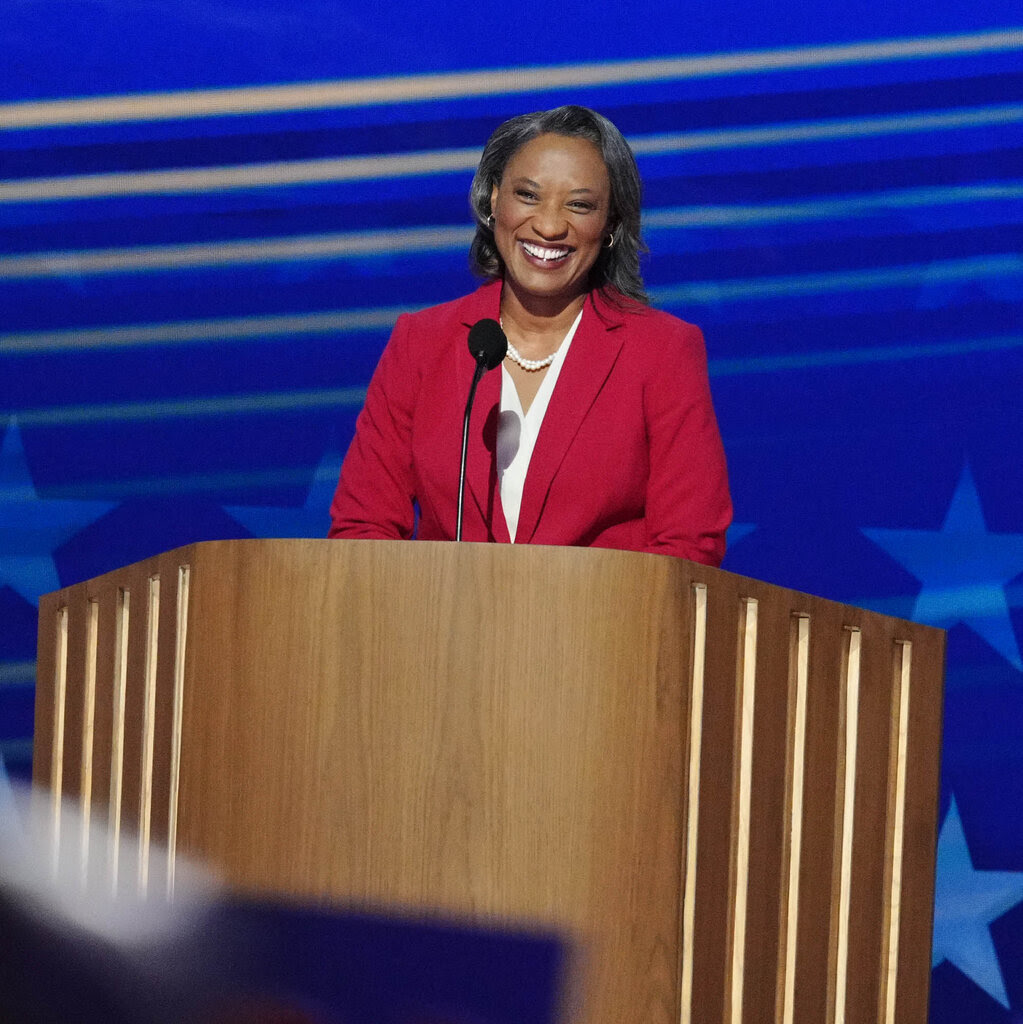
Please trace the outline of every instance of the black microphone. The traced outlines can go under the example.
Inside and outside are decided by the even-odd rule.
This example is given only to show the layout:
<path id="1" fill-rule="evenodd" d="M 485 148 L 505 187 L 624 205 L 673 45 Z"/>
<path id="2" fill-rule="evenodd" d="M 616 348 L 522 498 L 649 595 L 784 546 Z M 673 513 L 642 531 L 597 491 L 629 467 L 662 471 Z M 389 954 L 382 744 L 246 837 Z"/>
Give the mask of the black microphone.
<path id="1" fill-rule="evenodd" d="M 484 373 L 500 365 L 506 355 L 508 346 L 507 339 L 499 323 L 493 319 L 485 318 L 474 324 L 470 329 L 468 337 L 469 351 L 476 363 L 476 367 L 470 389 L 464 416 L 458 494 L 456 541 L 461 541 L 468 437 L 470 417 L 477 386 Z"/>
<path id="2" fill-rule="evenodd" d="M 498 321 L 487 318 L 479 321 L 471 327 L 468 337 L 468 345 L 470 353 L 484 372 L 497 367 L 505 357 L 508 347 L 507 339 Z"/>

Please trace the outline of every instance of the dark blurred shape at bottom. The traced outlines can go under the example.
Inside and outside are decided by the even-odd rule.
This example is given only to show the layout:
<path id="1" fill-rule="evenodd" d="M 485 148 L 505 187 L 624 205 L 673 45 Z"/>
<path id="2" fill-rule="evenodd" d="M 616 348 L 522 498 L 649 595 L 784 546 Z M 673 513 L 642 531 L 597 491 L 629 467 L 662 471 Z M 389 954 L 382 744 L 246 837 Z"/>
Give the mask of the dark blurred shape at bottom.
<path id="1" fill-rule="evenodd" d="M 211 1018 L 217 1024 L 254 1021 L 311 1021 L 328 1024 L 552 1024 L 558 1017 L 564 961 L 564 945 L 553 936 L 389 916 L 349 913 L 327 908 L 312 908 L 233 900 L 214 909 L 211 922 L 217 932 L 230 937 L 228 944 L 237 958 L 227 975 L 240 983 L 241 1001 L 233 994 L 230 1003 Z"/>
<path id="2" fill-rule="evenodd" d="M 154 879 L 167 877 L 167 861 L 160 850 L 141 861 L 136 838 L 126 835 L 115 846 L 103 826 L 85 823 L 66 806 L 55 834 L 53 803 L 46 793 L 17 793 L 0 788 L 0 1024 L 294 1024 L 553 1024 L 559 1013 L 567 950 L 557 936 L 530 933 L 500 922 L 491 926 L 242 898 L 224 891 L 204 871 L 177 858 L 174 901 L 138 891 L 158 891 Z"/>

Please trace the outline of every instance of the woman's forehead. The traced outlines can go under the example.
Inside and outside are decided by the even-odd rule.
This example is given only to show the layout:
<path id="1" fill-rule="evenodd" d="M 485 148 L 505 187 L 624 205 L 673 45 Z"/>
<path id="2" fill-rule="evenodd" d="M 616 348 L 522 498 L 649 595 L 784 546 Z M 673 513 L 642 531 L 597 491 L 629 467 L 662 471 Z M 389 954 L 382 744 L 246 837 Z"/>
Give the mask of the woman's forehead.
<path id="1" fill-rule="evenodd" d="M 583 137 L 543 133 L 527 141 L 514 152 L 507 161 L 502 178 L 510 176 L 533 178 L 537 175 L 586 179 L 592 187 L 607 187 L 609 174 L 601 153 L 594 143 Z"/>

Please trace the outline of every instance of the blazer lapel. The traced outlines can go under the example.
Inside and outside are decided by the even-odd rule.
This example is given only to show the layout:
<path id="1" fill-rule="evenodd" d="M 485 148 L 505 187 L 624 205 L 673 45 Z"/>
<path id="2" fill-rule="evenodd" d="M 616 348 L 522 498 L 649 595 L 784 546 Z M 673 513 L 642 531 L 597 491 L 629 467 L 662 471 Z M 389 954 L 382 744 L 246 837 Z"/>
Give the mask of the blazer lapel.
<path id="1" fill-rule="evenodd" d="M 594 296 L 587 306 L 564 363 L 542 423 L 525 481 L 516 539 L 520 544 L 532 541 L 553 480 L 567 453 L 568 449 L 609 375 L 623 343 L 623 333 L 617 330 L 623 321 L 616 310 Z"/>

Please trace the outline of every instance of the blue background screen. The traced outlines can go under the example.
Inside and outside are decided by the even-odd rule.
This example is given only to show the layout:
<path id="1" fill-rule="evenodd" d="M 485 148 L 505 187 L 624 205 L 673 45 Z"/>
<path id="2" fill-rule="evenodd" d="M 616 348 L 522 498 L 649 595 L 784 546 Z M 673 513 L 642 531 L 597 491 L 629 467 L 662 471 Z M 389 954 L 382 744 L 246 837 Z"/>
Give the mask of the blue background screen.
<path id="1" fill-rule="evenodd" d="M 932 1021 L 1008 1022 L 1023 1019 L 1023 401 L 1023 16 L 1010 0 L 895 5 L 866 0 L 760 5 L 741 0 L 668 8 L 650 3 L 417 4 L 401 9 L 342 2 L 22 0 L 4 5 L 0 78 L 0 750 L 13 774 L 29 773 L 37 606 L 39 595 L 195 539 L 324 535 L 331 492 L 374 366 L 396 315 L 470 291 L 468 186 L 483 140 L 508 115 L 577 101 L 614 119 L 636 149 L 645 187 L 646 282 L 655 304 L 703 327 L 736 507 L 726 569 L 949 629 L 933 983 Z"/>

